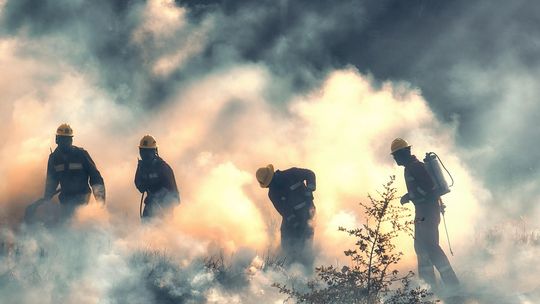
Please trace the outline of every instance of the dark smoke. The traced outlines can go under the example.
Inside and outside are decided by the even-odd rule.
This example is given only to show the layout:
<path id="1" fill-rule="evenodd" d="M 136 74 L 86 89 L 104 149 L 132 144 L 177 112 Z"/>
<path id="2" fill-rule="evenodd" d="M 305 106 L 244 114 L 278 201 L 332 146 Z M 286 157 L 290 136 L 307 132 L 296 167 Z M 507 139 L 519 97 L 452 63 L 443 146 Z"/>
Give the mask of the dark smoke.
<path id="1" fill-rule="evenodd" d="M 320 83 L 330 70 L 353 64 L 362 72 L 369 72 L 378 80 L 406 81 L 419 88 L 440 119 L 449 123 L 457 123 L 457 140 L 471 166 L 496 194 L 499 203 L 511 200 L 513 204 L 503 204 L 520 213 L 533 207 L 526 203 L 539 195 L 538 187 L 530 185 L 538 176 L 539 166 L 534 157 L 540 152 L 539 146 L 530 144 L 531 139 L 538 138 L 540 134 L 535 126 L 540 108 L 536 101 L 540 96 L 539 89 L 534 85 L 540 61 L 538 46 L 540 4 L 534 1 L 429 1 L 425 0 L 401 1 L 303 1 L 177 0 L 175 5 L 186 8 L 190 24 L 175 33 L 179 40 L 208 20 L 214 21 L 202 52 L 164 77 L 153 75 L 144 50 L 156 42 L 151 35 L 141 44 L 134 44 L 131 39 L 142 17 L 145 1 L 107 1 L 77 2 L 67 1 L 11 0 L 5 4 L 2 21 L 2 31 L 5 36 L 26 36 L 32 39 L 50 38 L 61 39 L 54 56 L 69 58 L 73 65 L 95 75 L 95 81 L 107 90 L 120 103 L 133 103 L 152 108 L 167 102 L 169 96 L 187 82 L 231 64 L 251 62 L 265 64 L 283 81 L 269 94 L 278 104 L 284 102 L 290 94 L 304 91 Z M 158 56 L 163 50 L 157 50 L 149 56 Z"/>

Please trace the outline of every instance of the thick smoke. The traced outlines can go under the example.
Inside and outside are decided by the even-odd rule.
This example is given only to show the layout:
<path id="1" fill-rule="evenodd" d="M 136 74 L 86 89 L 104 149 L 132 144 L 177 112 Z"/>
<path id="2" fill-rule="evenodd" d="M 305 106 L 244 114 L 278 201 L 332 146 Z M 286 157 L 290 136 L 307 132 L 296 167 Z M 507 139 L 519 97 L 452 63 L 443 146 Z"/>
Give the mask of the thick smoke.
<path id="1" fill-rule="evenodd" d="M 244 59 L 266 62 L 279 76 L 290 77 L 296 88 L 306 85 L 317 85 L 317 79 L 331 69 L 353 64 L 363 72 L 371 72 L 377 81 L 407 81 L 420 88 L 438 118 L 447 123 L 456 124 L 456 140 L 463 158 L 496 196 L 495 203 L 514 215 L 523 215 L 535 210 L 538 197 L 538 168 L 535 164 L 536 148 L 530 146 L 530 140 L 539 136 L 534 125 L 537 120 L 539 92 L 536 83 L 539 59 L 536 53 L 538 38 L 537 18 L 540 5 L 533 1 L 478 1 L 472 4 L 468 1 L 449 2 L 417 0 L 413 1 L 345 1 L 338 4 L 328 1 L 285 1 L 260 4 L 247 4 L 242 1 L 215 1 L 214 5 L 201 6 L 195 1 L 179 1 L 207 14 L 222 16 L 216 10 L 225 14 L 227 22 L 223 22 L 217 38 L 208 43 L 208 49 L 213 50 L 232 43 Z M 243 34 L 231 37 L 230 33 L 237 33 L 240 29 Z"/>
<path id="2" fill-rule="evenodd" d="M 538 91 L 534 85 L 538 68 L 536 19 L 540 5 L 533 1 L 478 1 L 472 4 L 468 1 L 445 2 L 420 0 L 406 1 L 342 1 L 338 4 L 330 1 L 257 1 L 221 0 L 199 1 L 94 1 L 90 4 L 84 2 L 23 0 L 5 2 L 3 6 L 2 31 L 5 35 L 55 40 L 46 54 L 33 48 L 32 56 L 42 55 L 44 60 L 63 59 L 92 77 L 88 79 L 101 87 L 117 102 L 150 108 L 166 103 L 178 88 L 212 71 L 248 62 L 265 64 L 278 78 L 270 97 L 276 105 L 285 103 L 292 94 L 319 86 L 325 74 L 353 63 L 362 73 L 372 73 L 376 82 L 388 80 L 407 81 L 420 88 L 438 118 L 445 122 L 456 124 L 456 141 L 463 159 L 497 197 L 495 203 L 514 215 L 521 215 L 535 211 L 535 204 L 527 203 L 537 199 L 535 148 L 529 146 L 530 139 L 537 137 L 533 127 L 536 120 Z"/>
<path id="3" fill-rule="evenodd" d="M 483 276 L 504 278 L 509 272 L 520 279 L 498 292 L 514 294 L 535 289 L 531 275 L 537 272 L 530 257 L 538 251 L 529 243 L 520 245 L 526 254 L 515 253 L 512 246 L 516 236 L 507 234 L 480 252 L 475 248 L 484 229 L 478 221 L 507 221 L 496 204 L 507 198 L 492 188 L 501 184 L 491 164 L 495 159 L 513 168 L 515 161 L 505 155 L 527 136 L 506 136 L 515 143 L 500 151 L 502 140 L 493 134 L 526 124 L 523 115 L 493 120 L 493 128 L 481 123 L 492 117 L 478 112 L 480 123 L 472 136 L 493 135 L 493 144 L 474 144 L 467 138 L 473 105 L 463 102 L 463 114 L 451 94 L 464 94 L 460 87 L 470 87 L 470 94 L 490 91 L 490 83 L 500 79 L 510 90 L 498 89 L 508 95 L 503 107 L 485 105 L 493 115 L 514 109 L 515 96 L 534 97 L 534 85 L 512 79 L 520 75 L 512 56 L 487 72 L 462 63 L 444 71 L 453 74 L 440 96 L 428 89 L 440 79 L 431 72 L 452 59 L 450 54 L 442 64 L 437 59 L 448 52 L 444 41 L 424 50 L 424 56 L 404 58 L 393 52 L 374 55 L 377 50 L 398 50 L 401 43 L 423 44 L 414 22 L 404 39 L 390 23 L 405 24 L 405 16 L 416 16 L 416 21 L 452 23 L 442 8 L 419 1 L 407 8 L 391 1 L 333 4 L 321 2 L 305 8 L 301 2 L 265 2 L 260 4 L 225 1 L 194 4 L 181 1 L 102 1 L 86 2 L 24 0 L 0 2 L 2 34 L 0 41 L 0 126 L 7 131 L 0 152 L 0 201 L 6 244 L 23 244 L 6 258 L 3 280 L 11 283 L 1 293 L 6 302 L 23 294 L 31 283 L 37 288 L 21 301 L 33 304 L 38 296 L 46 302 L 121 303 L 175 302 L 246 303 L 279 301 L 270 283 L 288 278 L 281 272 L 254 272 L 245 288 L 225 286 L 218 276 L 206 273 L 200 259 L 219 252 L 240 257 L 232 263 L 240 272 L 277 245 L 279 217 L 253 177 L 257 167 L 272 163 L 280 170 L 294 165 L 315 170 L 319 186 L 314 196 L 317 209 L 316 243 L 319 263 L 346 263 L 341 254 L 352 241 L 336 230 L 338 226 L 354 227 L 363 222 L 357 204 L 396 173 L 400 193 L 405 192 L 401 168 L 394 166 L 387 147 L 394 137 L 403 136 L 413 144 L 413 151 L 420 159 L 426 151 L 435 151 L 442 157 L 458 183 L 444 200 L 449 205 L 447 222 L 456 254 L 453 264 L 466 283 L 492 293 L 498 287 L 479 279 Z M 104 177 L 109 196 L 106 208 L 92 204 L 79 210 L 73 224 L 62 231 L 31 231 L 34 236 L 20 240 L 16 231 L 25 206 L 42 195 L 48 147 L 54 148 L 54 131 L 61 122 L 69 122 L 76 129 L 74 143 L 88 150 Z M 183 201 L 171 217 L 155 225 L 141 226 L 138 216 L 139 195 L 133 184 L 139 138 L 147 132 L 157 137 L 160 155 L 174 168 Z M 512 189 L 529 200 L 515 200 L 516 209 L 527 209 L 536 192 L 534 181 Z M 411 240 L 405 237 L 398 245 L 406 254 L 402 268 L 411 269 L 415 263 Z M 520 111 L 534 117 L 534 103 L 522 103 Z M 471 20 L 477 15 L 454 8 L 449 12 L 461 12 L 460 20 Z M 473 34 L 440 26 L 460 39 Z M 505 258 L 517 258 L 516 262 L 489 272 Z M 420 74 L 412 66 L 424 68 Z"/>

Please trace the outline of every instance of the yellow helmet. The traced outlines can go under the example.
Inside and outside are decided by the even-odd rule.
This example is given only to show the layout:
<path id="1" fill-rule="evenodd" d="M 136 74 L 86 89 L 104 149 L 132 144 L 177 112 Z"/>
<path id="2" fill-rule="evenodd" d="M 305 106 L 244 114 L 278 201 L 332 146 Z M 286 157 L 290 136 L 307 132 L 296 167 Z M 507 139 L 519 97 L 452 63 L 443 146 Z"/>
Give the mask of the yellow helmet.
<path id="1" fill-rule="evenodd" d="M 157 147 L 157 143 L 154 137 L 150 135 L 144 135 L 140 141 L 139 148 L 148 149 L 156 149 Z"/>
<path id="2" fill-rule="evenodd" d="M 62 124 L 57 128 L 56 135 L 59 136 L 73 137 L 73 131 L 70 125 L 66 123 L 65 123 L 63 124 Z"/>
<path id="3" fill-rule="evenodd" d="M 274 175 L 274 168 L 272 164 L 270 164 L 265 167 L 259 168 L 256 172 L 256 177 L 259 183 L 262 188 L 267 188 L 271 182 Z"/>
<path id="4" fill-rule="evenodd" d="M 395 138 L 391 144 L 391 154 L 392 154 L 399 150 L 409 147 L 411 147 L 412 146 L 408 144 L 408 142 L 401 138 Z"/>

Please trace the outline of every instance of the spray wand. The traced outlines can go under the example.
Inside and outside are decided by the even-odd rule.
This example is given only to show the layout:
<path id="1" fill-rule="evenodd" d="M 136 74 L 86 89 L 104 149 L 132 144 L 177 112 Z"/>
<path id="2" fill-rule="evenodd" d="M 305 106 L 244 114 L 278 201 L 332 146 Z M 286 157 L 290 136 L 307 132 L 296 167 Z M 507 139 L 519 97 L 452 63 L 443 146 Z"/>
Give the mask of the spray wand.
<path id="1" fill-rule="evenodd" d="M 445 218 L 445 209 L 446 207 L 443 202 L 441 198 L 439 198 L 438 203 L 439 201 L 440 210 L 443 218 L 443 222 L 445 229 L 449 250 L 452 256 L 454 255 L 453 252 L 450 241 L 448 230 Z"/>

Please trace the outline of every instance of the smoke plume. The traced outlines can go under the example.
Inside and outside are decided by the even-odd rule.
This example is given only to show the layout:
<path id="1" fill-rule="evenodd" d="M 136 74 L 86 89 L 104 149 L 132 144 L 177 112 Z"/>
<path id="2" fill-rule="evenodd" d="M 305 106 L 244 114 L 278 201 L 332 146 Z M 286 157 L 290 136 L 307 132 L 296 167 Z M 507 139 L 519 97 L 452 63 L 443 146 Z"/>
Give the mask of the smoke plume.
<path id="1" fill-rule="evenodd" d="M 273 281 L 292 279 L 278 270 L 259 271 L 253 264 L 278 247 L 280 218 L 253 176 L 257 168 L 272 163 L 278 170 L 294 166 L 312 169 L 317 174 L 315 247 L 317 264 L 348 263 L 341 253 L 355 242 L 336 230 L 340 226 L 351 228 L 364 223 L 357 203 L 376 191 L 392 175 L 396 175 L 399 193 L 405 193 L 402 168 L 395 165 L 388 151 L 394 137 L 407 138 L 419 158 L 432 151 L 439 154 L 457 182 L 444 200 L 448 207 L 446 221 L 456 256 L 451 260 L 464 284 L 493 295 L 503 294 L 534 299 L 536 265 L 531 258 L 537 254 L 532 224 L 515 235 L 496 223 L 514 223 L 506 214 L 535 216 L 537 191 L 532 159 L 535 147 L 522 151 L 518 149 L 535 134 L 529 127 L 536 117 L 534 74 L 517 63 L 517 53 L 491 54 L 496 65 L 487 70 L 481 62 L 472 65 L 465 59 L 449 68 L 451 40 L 422 38 L 447 34 L 457 42 L 482 36 L 464 30 L 459 22 L 471 25 L 483 7 L 489 11 L 513 8 L 516 14 L 525 12 L 518 4 L 506 4 L 497 9 L 482 2 L 465 12 L 459 3 L 449 12 L 459 12 L 458 22 L 442 11 L 447 7 L 416 1 L 409 8 L 392 1 L 346 1 L 340 4 L 279 1 L 264 1 L 258 4 L 235 1 L 84 1 L 0 1 L 0 128 L 5 131 L 0 153 L 0 213 L 5 251 L 2 273 L 2 302 L 85 303 L 232 303 L 275 302 L 283 299 L 270 286 Z M 71 225 L 55 230 L 19 226 L 26 206 L 43 195 L 46 163 L 58 124 L 69 122 L 75 131 L 74 144 L 88 150 L 104 178 L 108 197 L 106 207 L 92 203 L 79 209 Z M 182 202 L 167 219 L 143 226 L 138 216 L 140 195 L 133 184 L 138 155 L 137 143 L 144 134 L 152 134 L 158 141 L 159 153 L 174 169 Z M 233 277 L 226 280 L 205 270 L 203 258 L 221 253 L 231 259 Z M 415 259 L 411 238 L 404 237 L 397 246 L 406 254 L 400 269 L 414 269 Z M 501 50 L 506 50 L 516 29 L 510 28 L 502 34 Z M 435 19 L 445 25 L 443 33 L 432 32 Z M 394 28 L 406 24 L 407 16 L 413 16 L 409 31 Z M 478 53 L 473 47 L 464 56 L 472 61 Z M 469 103 L 461 101 L 482 96 L 483 102 Z M 486 101 L 490 96 L 498 101 L 493 107 Z M 446 250 L 443 229 L 441 225 L 441 243 Z M 529 240 L 515 244 L 524 234 Z M 519 153 L 523 158 L 509 157 Z"/>

